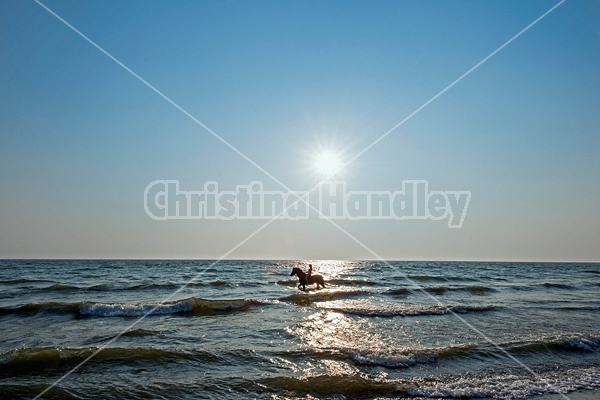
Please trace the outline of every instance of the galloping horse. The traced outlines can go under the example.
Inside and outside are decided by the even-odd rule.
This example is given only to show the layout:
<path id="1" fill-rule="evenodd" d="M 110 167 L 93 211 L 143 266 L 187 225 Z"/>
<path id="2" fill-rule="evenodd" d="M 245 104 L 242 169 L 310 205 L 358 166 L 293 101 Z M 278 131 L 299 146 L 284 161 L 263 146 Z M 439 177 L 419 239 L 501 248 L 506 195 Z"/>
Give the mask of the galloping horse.
<path id="1" fill-rule="evenodd" d="M 298 288 L 304 291 L 306 290 L 306 285 L 317 284 L 317 290 L 321 286 L 325 288 L 324 280 L 322 275 L 316 274 L 310 276 L 310 279 L 307 278 L 307 274 L 303 272 L 300 268 L 295 268 L 292 269 L 290 276 L 296 275 L 299 279 Z"/>

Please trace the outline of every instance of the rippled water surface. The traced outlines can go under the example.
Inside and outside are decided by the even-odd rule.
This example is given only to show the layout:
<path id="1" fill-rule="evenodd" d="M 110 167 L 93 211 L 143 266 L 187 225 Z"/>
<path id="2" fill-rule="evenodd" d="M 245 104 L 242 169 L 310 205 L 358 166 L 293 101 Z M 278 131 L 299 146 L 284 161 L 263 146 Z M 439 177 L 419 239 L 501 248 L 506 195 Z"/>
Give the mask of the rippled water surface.
<path id="1" fill-rule="evenodd" d="M 33 398 L 69 372 L 74 371 L 45 394 L 43 398 L 308 398 L 527 398 L 540 394 L 590 390 L 600 385 L 600 264 L 312 261 L 316 272 L 324 276 L 328 288 L 303 292 L 296 287 L 297 279 L 289 276 L 293 267 L 308 268 L 304 261 L 223 261 L 215 265 L 210 261 L 11 261 L 0 261 L 0 398 Z"/>

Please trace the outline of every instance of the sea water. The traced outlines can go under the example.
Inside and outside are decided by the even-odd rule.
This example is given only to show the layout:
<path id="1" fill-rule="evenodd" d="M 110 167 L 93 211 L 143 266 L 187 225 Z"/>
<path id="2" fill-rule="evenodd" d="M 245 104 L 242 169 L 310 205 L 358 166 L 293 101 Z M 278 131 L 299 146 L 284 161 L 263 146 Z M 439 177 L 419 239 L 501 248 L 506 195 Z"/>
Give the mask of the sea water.
<path id="1" fill-rule="evenodd" d="M 42 398 L 187 398 L 191 399 L 302 398 L 524 398 L 600 387 L 600 264 L 448 262 L 296 261 L 125 260 L 0 260 L 0 399 L 33 398 L 47 389 Z M 310 285 L 305 293 L 297 288 L 297 277 L 289 275 L 295 266 L 305 270 L 312 262 L 315 274 L 323 274 L 327 287 L 319 290 Z"/>

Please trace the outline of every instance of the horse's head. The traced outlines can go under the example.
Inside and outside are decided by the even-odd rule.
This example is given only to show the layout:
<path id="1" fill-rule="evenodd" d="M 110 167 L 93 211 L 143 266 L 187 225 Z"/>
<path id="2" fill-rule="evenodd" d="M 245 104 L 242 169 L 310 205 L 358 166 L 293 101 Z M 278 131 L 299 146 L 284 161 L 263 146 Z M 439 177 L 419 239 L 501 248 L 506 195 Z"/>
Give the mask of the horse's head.
<path id="1" fill-rule="evenodd" d="M 291 274 L 290 275 L 290 276 L 297 275 L 297 274 L 299 270 L 298 268 L 294 267 L 292 270 Z"/>

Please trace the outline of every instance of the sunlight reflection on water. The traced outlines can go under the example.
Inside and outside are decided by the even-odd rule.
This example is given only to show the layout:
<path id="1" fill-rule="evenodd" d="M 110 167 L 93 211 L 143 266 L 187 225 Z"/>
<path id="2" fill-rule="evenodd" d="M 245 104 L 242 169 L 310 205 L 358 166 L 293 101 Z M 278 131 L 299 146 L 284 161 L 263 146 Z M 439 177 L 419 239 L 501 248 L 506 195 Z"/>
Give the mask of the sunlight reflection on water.
<path id="1" fill-rule="evenodd" d="M 307 260 L 302 264 L 305 264 L 307 269 L 309 263 L 313 265 L 314 273 L 323 275 L 327 279 L 332 279 L 336 278 L 341 275 L 347 274 L 351 271 L 357 267 L 357 263 L 353 261 L 339 260 Z"/>

